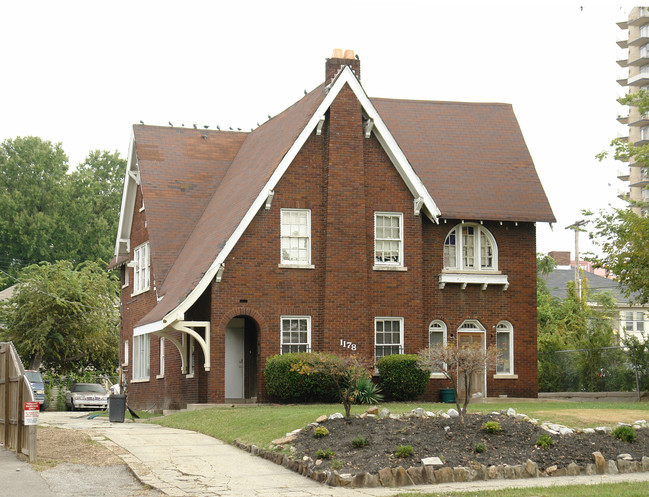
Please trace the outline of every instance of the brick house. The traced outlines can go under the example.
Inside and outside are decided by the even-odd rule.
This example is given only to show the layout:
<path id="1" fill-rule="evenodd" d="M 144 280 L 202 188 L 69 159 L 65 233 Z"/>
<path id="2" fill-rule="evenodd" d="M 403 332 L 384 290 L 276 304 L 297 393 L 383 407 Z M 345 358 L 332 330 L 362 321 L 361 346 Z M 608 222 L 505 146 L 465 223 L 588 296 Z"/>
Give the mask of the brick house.
<path id="1" fill-rule="evenodd" d="M 431 344 L 457 341 L 499 346 L 501 359 L 497 370 L 483 373 L 474 393 L 481 395 L 537 396 L 535 223 L 555 221 L 510 104 L 369 99 L 360 83 L 360 61 L 347 53 L 327 59 L 324 83 L 250 133 L 226 131 L 134 125 L 113 266 L 121 269 L 122 330 L 120 355 L 131 406 L 173 409 L 192 403 L 266 400 L 263 371 L 267 357 L 288 351 L 354 352 L 371 359 L 394 353 L 414 353 Z M 437 400 L 445 381 L 432 374 L 427 399 Z"/>

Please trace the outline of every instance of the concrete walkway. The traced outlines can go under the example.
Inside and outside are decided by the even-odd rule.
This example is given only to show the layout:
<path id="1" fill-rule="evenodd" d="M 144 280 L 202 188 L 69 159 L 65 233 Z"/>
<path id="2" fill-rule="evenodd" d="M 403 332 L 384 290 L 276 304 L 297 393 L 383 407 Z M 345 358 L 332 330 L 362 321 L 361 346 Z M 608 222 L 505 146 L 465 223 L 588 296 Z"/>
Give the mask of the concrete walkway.
<path id="1" fill-rule="evenodd" d="M 81 430 L 91 435 L 94 439 L 103 443 L 121 457 L 141 481 L 170 496 L 212 497 L 217 496 L 286 496 L 290 497 L 333 496 L 340 497 L 393 496 L 400 490 L 381 488 L 358 489 L 336 488 L 324 486 L 268 461 L 250 454 L 211 437 L 193 432 L 143 423 L 109 423 L 106 417 L 87 419 L 88 415 L 77 412 L 45 412 L 40 415 L 39 424 Z M 446 490 L 467 491 L 520 487 L 608 483 L 620 481 L 649 481 L 649 473 L 633 473 L 635 474 L 569 477 L 540 478 L 524 480 L 499 480 L 407 487 L 408 492 L 441 492 Z"/>

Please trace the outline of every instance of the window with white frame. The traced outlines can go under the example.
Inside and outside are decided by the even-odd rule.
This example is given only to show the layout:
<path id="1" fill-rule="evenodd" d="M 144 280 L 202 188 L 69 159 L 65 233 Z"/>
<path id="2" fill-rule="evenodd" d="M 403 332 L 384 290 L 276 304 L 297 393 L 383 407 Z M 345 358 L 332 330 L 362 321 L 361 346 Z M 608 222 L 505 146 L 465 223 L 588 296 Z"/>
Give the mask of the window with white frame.
<path id="1" fill-rule="evenodd" d="M 289 265 L 311 265 L 311 212 L 307 209 L 281 209 L 281 263 Z"/>
<path id="2" fill-rule="evenodd" d="M 148 333 L 143 335 L 135 336 L 133 339 L 133 372 L 132 376 L 133 380 L 148 380 L 150 371 L 150 337 Z"/>
<path id="3" fill-rule="evenodd" d="M 124 344 L 124 353 L 122 366 L 128 366 L 129 362 L 129 341 L 125 339 Z"/>
<path id="4" fill-rule="evenodd" d="M 647 315 L 642 311 L 623 311 L 621 314 L 621 320 L 625 332 L 633 334 L 640 335 L 649 329 L 649 322 L 647 322 Z"/>
<path id="5" fill-rule="evenodd" d="M 643 141 L 649 140 L 649 126 L 645 126 L 645 127 L 640 128 L 640 139 Z"/>
<path id="6" fill-rule="evenodd" d="M 501 321 L 496 328 L 497 365 L 496 370 L 496 374 L 514 374 L 513 363 L 514 356 L 513 353 L 513 326 L 507 321 Z"/>
<path id="7" fill-rule="evenodd" d="M 281 353 L 304 352 L 309 352 L 311 349 L 311 316 L 281 316 Z"/>
<path id="8" fill-rule="evenodd" d="M 456 226 L 450 231 L 445 240 L 443 253 L 444 259 L 444 269 L 449 270 L 484 271 L 496 271 L 498 267 L 497 260 L 497 248 L 495 240 L 489 231 L 481 225 L 463 223 Z"/>
<path id="9" fill-rule="evenodd" d="M 375 318 L 375 361 L 385 356 L 399 354 L 403 354 L 403 318 L 385 317 Z"/>
<path id="10" fill-rule="evenodd" d="M 160 336 L 159 341 L 159 373 L 158 377 L 160 378 L 164 377 L 165 371 L 165 338 Z"/>
<path id="11" fill-rule="evenodd" d="M 377 212 L 375 215 L 375 265 L 380 266 L 403 266 L 403 213 L 387 213 Z"/>
<path id="12" fill-rule="evenodd" d="M 443 321 L 439 320 L 435 320 L 430 323 L 429 328 L 429 346 L 431 349 L 439 347 L 443 347 L 447 345 L 447 326 Z M 441 370 L 436 370 L 431 373 L 436 374 L 441 373 Z M 447 367 L 444 365 L 444 369 Z"/>
<path id="13" fill-rule="evenodd" d="M 146 291 L 150 286 L 150 257 L 149 242 L 147 242 L 134 249 L 134 271 L 133 292 L 134 294 Z"/>

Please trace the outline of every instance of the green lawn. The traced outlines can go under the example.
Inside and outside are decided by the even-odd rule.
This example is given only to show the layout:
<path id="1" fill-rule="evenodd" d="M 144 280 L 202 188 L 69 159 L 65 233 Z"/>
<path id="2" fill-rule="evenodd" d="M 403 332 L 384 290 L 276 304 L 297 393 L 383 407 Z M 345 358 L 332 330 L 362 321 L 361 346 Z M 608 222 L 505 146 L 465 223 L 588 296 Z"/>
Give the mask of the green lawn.
<path id="1" fill-rule="evenodd" d="M 272 440 L 284 436 L 286 433 L 305 426 L 323 414 L 331 414 L 335 412 L 344 412 L 339 404 L 313 404 L 311 405 L 282 405 L 224 408 L 213 408 L 196 411 L 183 412 L 159 418 L 154 418 L 150 421 L 165 426 L 198 431 L 230 443 L 235 439 L 264 447 L 268 446 Z M 649 406 L 645 403 L 598 403 L 546 402 L 520 402 L 505 401 L 497 403 L 469 404 L 469 412 L 487 413 L 512 408 L 519 412 L 544 421 L 551 421 L 570 426 L 594 426 L 601 423 L 575 422 L 575 417 L 562 412 L 576 409 L 599 411 L 614 410 L 637 411 L 637 419 L 647 419 L 649 415 Z M 446 411 L 455 404 L 425 403 L 386 403 L 379 405 L 379 409 L 386 407 L 392 412 L 401 413 L 420 407 L 434 412 L 441 410 Z M 353 406 L 351 414 L 360 414 L 366 410 L 368 406 Z M 609 423 L 615 426 L 617 421 Z"/>
<path id="2" fill-rule="evenodd" d="M 628 483 L 605 484 L 587 485 L 575 485 L 552 487 L 534 487 L 519 489 L 504 489 L 488 491 L 470 491 L 470 493 L 462 492 L 402 493 L 397 493 L 398 497 L 512 497 L 646 497 L 648 494 L 648 486 L 647 482 L 632 482 Z"/>

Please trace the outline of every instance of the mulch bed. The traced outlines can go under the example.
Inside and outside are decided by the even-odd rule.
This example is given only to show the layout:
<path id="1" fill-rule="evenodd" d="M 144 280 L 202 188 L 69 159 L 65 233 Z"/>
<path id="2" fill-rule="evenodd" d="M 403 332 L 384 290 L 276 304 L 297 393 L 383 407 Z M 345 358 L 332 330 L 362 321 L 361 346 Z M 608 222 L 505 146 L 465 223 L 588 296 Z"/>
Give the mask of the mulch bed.
<path id="1" fill-rule="evenodd" d="M 529 459 L 537 463 L 541 471 L 551 466 L 566 467 L 573 462 L 582 466 L 593 461 L 592 452 L 599 451 L 608 460 L 615 460 L 619 454 L 628 453 L 636 460 L 649 455 L 649 429 L 636 430 L 637 437 L 634 443 L 620 441 L 610 434 L 598 433 L 593 434 L 577 433 L 569 435 L 551 435 L 554 445 L 545 450 L 535 445 L 540 436 L 547 433 L 544 429 L 525 420 L 503 414 L 495 415 L 468 414 L 464 425 L 456 418 L 433 417 L 429 418 L 412 417 L 397 419 L 360 418 L 327 420 L 323 425 L 329 430 L 329 435 L 318 439 L 314 437 L 313 428 L 301 431 L 292 443 L 295 458 L 300 459 L 304 456 L 317 460 L 316 451 L 328 449 L 336 454 L 329 459 L 323 459 L 317 470 L 336 469 L 340 472 L 356 474 L 362 472 L 376 473 L 383 468 L 422 466 L 422 458 L 437 456 L 449 467 L 468 466 L 472 464 L 497 465 L 522 465 Z M 503 429 L 499 434 L 488 434 L 480 429 L 486 421 L 497 421 Z M 413 449 L 412 456 L 399 459 L 394 453 L 401 445 L 411 445 Z M 366 438 L 369 444 L 361 448 L 354 448 L 351 440 L 358 436 Z M 475 453 L 474 448 L 479 442 L 487 446 L 483 453 Z"/>

